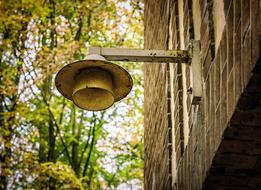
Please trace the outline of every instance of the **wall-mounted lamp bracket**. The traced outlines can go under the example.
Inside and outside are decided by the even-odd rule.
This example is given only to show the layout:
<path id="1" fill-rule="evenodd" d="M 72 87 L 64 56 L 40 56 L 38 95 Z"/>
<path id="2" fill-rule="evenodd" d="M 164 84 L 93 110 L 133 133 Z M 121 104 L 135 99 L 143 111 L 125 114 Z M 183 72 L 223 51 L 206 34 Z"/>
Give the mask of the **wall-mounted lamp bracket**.
<path id="1" fill-rule="evenodd" d="M 111 61 L 120 61 L 141 62 L 145 62 L 166 63 L 182 63 L 189 64 L 191 63 L 191 59 L 190 52 L 185 50 L 149 50 L 133 49 L 113 48 L 91 47 L 89 47 L 89 54 L 97 54 L 102 56 L 108 60 Z"/>
<path id="2" fill-rule="evenodd" d="M 193 49 L 189 51 L 183 50 L 149 50 L 131 49 L 113 48 L 91 47 L 89 49 L 89 55 L 86 56 L 84 60 L 74 62 L 63 67 L 57 74 L 55 78 L 55 83 L 58 90 L 65 97 L 73 101 L 80 108 L 93 111 L 98 111 L 106 109 L 113 105 L 116 102 L 128 95 L 132 88 L 133 82 L 129 73 L 123 68 L 109 61 L 119 61 L 142 62 L 165 63 L 184 63 L 190 65 L 192 59 Z"/>

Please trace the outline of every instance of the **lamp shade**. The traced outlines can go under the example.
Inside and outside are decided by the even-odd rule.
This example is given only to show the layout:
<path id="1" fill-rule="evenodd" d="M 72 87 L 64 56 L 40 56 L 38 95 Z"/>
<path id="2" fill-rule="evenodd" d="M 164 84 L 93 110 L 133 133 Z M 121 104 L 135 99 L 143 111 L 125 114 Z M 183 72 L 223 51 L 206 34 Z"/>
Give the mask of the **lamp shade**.
<path id="1" fill-rule="evenodd" d="M 73 101 L 75 105 L 85 110 L 98 111 L 106 109 L 113 105 L 115 101 L 116 102 L 128 95 L 132 88 L 133 84 L 132 78 L 128 72 L 124 69 L 118 65 L 112 63 L 108 61 L 103 57 L 95 54 L 87 56 L 85 60 L 75 62 L 67 65 L 61 69 L 58 73 L 55 78 L 55 84 L 59 92 L 65 97 Z"/>

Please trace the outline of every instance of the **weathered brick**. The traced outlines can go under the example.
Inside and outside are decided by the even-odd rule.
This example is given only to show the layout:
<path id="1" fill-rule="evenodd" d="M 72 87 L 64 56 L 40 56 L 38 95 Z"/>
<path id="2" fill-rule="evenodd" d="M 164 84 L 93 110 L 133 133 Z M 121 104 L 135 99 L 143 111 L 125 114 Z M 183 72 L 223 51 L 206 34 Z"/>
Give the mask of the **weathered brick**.
<path id="1" fill-rule="evenodd" d="M 206 142 L 205 144 L 206 140 L 206 133 L 204 127 L 201 127 L 200 130 L 200 137 L 201 141 L 199 143 L 200 151 L 199 149 L 200 155 L 200 175 L 202 179 L 204 179 L 206 174 L 206 170 L 207 172 L 208 168 L 206 168 Z"/>
<path id="2" fill-rule="evenodd" d="M 206 55 L 210 44 L 210 34 L 209 21 L 210 23 L 209 16 L 209 12 L 207 11 L 202 20 L 200 31 L 201 50 L 202 53 L 201 53 L 203 56 Z"/>
<path id="3" fill-rule="evenodd" d="M 242 80 L 243 76 L 242 75 L 242 71 L 241 56 L 241 29 L 239 24 L 239 27 L 235 30 L 234 39 L 234 43 L 233 47 L 234 51 L 233 55 L 235 70 L 235 95 L 236 103 L 239 98 L 241 93 L 243 90 Z"/>
<path id="4" fill-rule="evenodd" d="M 222 35 L 222 36 L 220 48 L 221 54 L 221 68 L 223 68 L 225 63 L 226 63 L 227 57 L 227 36 L 226 29 L 225 27 Z"/>
<path id="5" fill-rule="evenodd" d="M 185 70 L 186 82 L 186 86 L 189 87 L 191 86 L 190 73 L 191 68 L 188 66 L 187 65 Z"/>
<path id="6" fill-rule="evenodd" d="M 244 35 L 248 28 L 250 24 L 250 0 L 241 0 L 241 12 L 242 16 L 241 14 L 242 24 L 242 34 Z"/>
<path id="7" fill-rule="evenodd" d="M 253 110 L 257 108 L 259 104 L 260 100 L 260 96 L 258 95 L 252 94 L 250 95 L 246 94 L 242 94 L 238 102 L 237 107 L 240 110 Z"/>
<path id="8" fill-rule="evenodd" d="M 191 155 L 190 152 L 191 154 L 190 150 L 192 149 L 188 148 L 187 162 L 186 175 L 187 181 L 186 179 L 187 183 L 187 189 L 190 190 L 191 190 L 191 185 L 193 180 L 192 173 L 192 161 L 190 155 Z"/>
<path id="9" fill-rule="evenodd" d="M 247 84 L 249 79 L 250 79 L 251 73 L 251 35 L 250 31 L 248 31 L 245 37 L 244 41 L 242 45 L 243 45 L 242 50 L 242 57 L 241 55 L 242 59 L 243 71 L 243 76 L 244 86 L 246 87 Z"/>
<path id="10" fill-rule="evenodd" d="M 205 117 L 204 120 L 206 128 L 209 128 L 209 124 L 210 110 L 210 105 L 209 107 L 210 103 L 210 78 L 208 77 L 206 81 L 206 89 L 204 99 L 205 99 L 204 114 Z"/>
<path id="11" fill-rule="evenodd" d="M 177 151 L 178 147 L 179 145 L 180 147 L 181 139 L 180 128 L 180 126 L 175 134 L 175 148 Z"/>
<path id="12" fill-rule="evenodd" d="M 194 158 L 194 162 L 191 163 L 195 163 L 191 166 L 193 166 L 193 171 L 191 172 L 193 180 L 191 186 L 192 190 L 195 189 L 200 189 L 200 184 L 201 186 L 200 179 L 200 167 L 199 156 L 198 149 L 197 149 L 192 153 L 194 154 L 192 154 Z"/>
<path id="13" fill-rule="evenodd" d="M 261 85 L 261 75 L 259 74 L 253 74 L 251 79 L 250 80 L 248 84 L 248 88 L 246 90 L 247 93 L 252 94 L 260 94 L 261 92 L 260 83 Z M 261 66 L 259 69 L 261 70 Z"/>
<path id="14" fill-rule="evenodd" d="M 181 161 L 182 149 L 183 144 L 181 142 L 180 145 L 177 147 L 176 152 L 176 157 L 177 167 L 180 162 Z"/>
<path id="15" fill-rule="evenodd" d="M 209 69 L 211 65 L 212 61 L 211 60 L 211 50 L 209 49 L 207 53 L 207 55 L 204 62 L 203 69 L 203 75 L 205 81 L 208 75 Z"/>
<path id="16" fill-rule="evenodd" d="M 208 3 L 208 0 L 199 0 L 201 11 L 200 10 L 201 14 L 201 18 L 203 18 L 206 12 Z"/>
<path id="17" fill-rule="evenodd" d="M 184 187 L 185 189 L 189 189 L 189 183 L 188 172 L 186 171 L 189 171 L 188 166 L 188 151 L 185 151 L 183 157 L 183 164 L 184 162 L 183 172 L 184 178 L 183 176 L 184 182 Z"/>
<path id="18" fill-rule="evenodd" d="M 237 28 L 239 24 L 241 21 L 241 0 L 235 0 L 233 1 L 234 15 L 234 28 Z"/>
<path id="19" fill-rule="evenodd" d="M 261 187 L 261 183 L 260 176 L 253 176 L 255 177 L 250 177 L 248 180 L 248 186 L 251 188 L 256 188 L 257 189 Z"/>
<path id="20" fill-rule="evenodd" d="M 205 153 L 205 157 L 206 155 L 205 160 L 205 166 L 207 170 L 210 166 L 211 160 L 211 131 L 210 133 L 211 129 L 209 129 L 206 131 L 206 137 L 205 135 L 206 140 L 205 143 L 205 151 L 204 149 Z"/>
<path id="21" fill-rule="evenodd" d="M 188 122 L 189 132 L 190 134 L 193 126 L 194 117 L 193 119 L 193 115 L 192 111 L 193 113 L 192 109 L 192 105 L 190 111 L 188 114 Z"/>
<path id="22" fill-rule="evenodd" d="M 184 31 L 184 38 L 186 39 L 188 37 L 189 33 L 189 13 L 187 9 L 184 9 L 183 25 Z"/>
<path id="23" fill-rule="evenodd" d="M 227 52 L 227 59 L 228 69 L 228 73 L 230 73 L 233 67 L 233 41 L 234 27 L 233 23 L 234 19 L 234 10 L 232 4 L 228 10 L 228 14 L 226 19 L 227 39 L 227 47 L 228 45 Z"/>
<path id="24" fill-rule="evenodd" d="M 260 28 L 261 24 L 260 20 L 261 16 L 260 14 L 261 10 L 260 6 L 260 2 L 256 0 L 251 0 L 251 25 L 252 25 L 251 29 L 252 47 L 251 46 L 252 51 L 252 55 L 251 59 L 252 63 L 252 67 L 256 64 L 258 59 L 260 55 L 260 51 L 261 35 L 261 30 Z"/>
<path id="25" fill-rule="evenodd" d="M 225 64 L 225 68 L 224 66 L 222 73 L 222 77 L 221 82 L 222 80 L 221 87 L 221 102 L 220 106 L 221 112 L 221 126 L 223 127 L 222 131 L 223 130 L 226 128 L 227 120 L 227 88 L 228 90 L 227 83 L 227 64 Z"/>
<path id="26" fill-rule="evenodd" d="M 210 116 L 209 117 L 209 122 L 212 129 L 214 124 L 215 110 L 214 91 L 216 83 L 216 81 L 214 81 L 214 66 L 212 63 L 212 65 L 209 72 L 210 87 L 209 92 L 210 90 L 210 102 L 208 106 L 209 106 L 209 112 Z"/>
<path id="27" fill-rule="evenodd" d="M 261 142 L 250 141 L 236 140 L 232 139 L 228 140 L 224 139 L 226 140 L 223 140 L 220 146 L 220 151 L 223 153 L 235 153 L 245 155 L 243 154 L 254 155 L 260 155 L 261 153 Z"/>
<path id="28" fill-rule="evenodd" d="M 177 112 L 174 112 L 175 116 L 174 117 L 174 133 L 176 133 L 179 129 L 179 123 L 180 125 L 179 116 L 179 109 L 177 105 L 176 107 L 175 105 L 176 109 L 177 107 L 178 109 L 173 110 Z"/>
<path id="29" fill-rule="evenodd" d="M 229 168 L 243 168 L 241 169 L 248 168 L 252 168 L 255 166 L 257 159 L 257 157 L 255 156 L 242 155 L 230 153 L 225 153 L 227 154 L 219 154 L 215 157 L 214 162 L 215 165 L 221 166 L 225 166 Z"/>
<path id="30" fill-rule="evenodd" d="M 221 136 L 222 138 L 223 132 L 221 122 L 221 118 L 220 107 L 220 103 L 216 111 L 215 118 L 215 123 L 214 125 L 216 129 L 214 130 L 217 131 L 217 135 L 215 136 L 216 140 L 216 144 L 218 147 Z M 215 151 L 217 148 L 216 146 L 216 148 Z"/>
<path id="31" fill-rule="evenodd" d="M 214 69 L 215 77 L 214 81 L 215 79 L 215 85 L 212 87 L 216 90 L 214 92 L 215 100 L 215 110 L 220 102 L 220 89 L 221 91 L 220 86 L 221 82 L 220 71 L 220 53 L 219 49 L 215 58 Z"/>
<path id="32" fill-rule="evenodd" d="M 231 4 L 231 1 L 233 0 L 223 0 L 224 2 L 224 11 L 226 16 L 227 16 L 229 8 L 230 8 Z"/>
<path id="33" fill-rule="evenodd" d="M 226 176 L 211 176 L 206 183 L 206 184 L 205 188 L 210 189 L 214 188 L 215 189 L 220 189 L 217 187 L 224 186 L 233 186 L 235 187 L 247 185 L 247 184 L 243 178 L 243 177 Z M 220 184 L 218 185 L 212 185 L 214 184 Z"/>
<path id="34" fill-rule="evenodd" d="M 209 145 L 210 149 L 209 154 L 209 167 L 208 167 L 209 169 L 212 163 L 213 158 L 214 158 L 215 153 L 214 149 L 215 151 L 215 136 L 214 136 L 215 134 L 214 121 L 210 124 L 211 126 L 209 130 L 209 133 L 210 137 L 209 142 L 210 144 Z"/>
<path id="35" fill-rule="evenodd" d="M 236 112 L 237 113 L 233 115 L 232 120 L 233 124 L 240 125 L 257 126 L 261 126 L 261 119 L 260 121 L 261 115 L 261 111 L 250 110 L 246 112 L 244 111 L 237 110 Z"/>
<path id="36" fill-rule="evenodd" d="M 247 126 L 239 125 L 235 126 L 235 125 L 227 128 L 226 133 L 224 135 L 225 138 L 232 139 L 250 141 L 261 141 L 261 129 L 259 127 Z"/>
<path id="37" fill-rule="evenodd" d="M 227 105 L 228 111 L 227 109 L 228 119 L 229 121 L 232 116 L 234 112 L 235 108 L 235 89 L 234 70 L 233 68 L 230 74 L 229 73 L 228 82 L 228 90 Z"/>

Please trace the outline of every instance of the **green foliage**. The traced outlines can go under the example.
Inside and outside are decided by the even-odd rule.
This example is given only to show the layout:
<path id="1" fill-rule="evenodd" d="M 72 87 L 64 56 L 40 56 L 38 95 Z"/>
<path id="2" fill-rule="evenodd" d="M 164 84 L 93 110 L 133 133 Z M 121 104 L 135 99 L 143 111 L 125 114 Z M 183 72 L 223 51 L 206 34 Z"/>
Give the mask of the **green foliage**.
<path id="1" fill-rule="evenodd" d="M 142 1 L 104 0 L 12 0 L 8 1 L 0 0 L 0 113 L 0 156 L 1 164 L 0 189 L 113 189 L 135 180 L 139 180 L 138 188 L 142 188 L 143 174 L 143 113 L 143 88 L 141 68 L 140 64 L 119 63 L 130 71 L 134 79 L 134 88 L 129 96 L 105 112 L 95 113 L 80 110 L 59 94 L 54 85 L 54 76 L 62 66 L 76 60 L 83 59 L 88 52 L 88 46 L 119 47 L 142 47 L 143 42 L 142 11 Z"/>
<path id="2" fill-rule="evenodd" d="M 55 187 L 55 189 L 58 189 L 79 190 L 83 189 L 80 181 L 75 175 L 74 171 L 67 165 L 66 165 L 61 162 L 55 162 L 57 163 L 50 162 L 46 162 L 48 163 L 43 163 L 39 165 L 41 166 L 36 168 L 40 170 L 39 176 L 35 179 L 34 183 L 35 188 L 40 189 L 47 189 L 51 185 Z"/>

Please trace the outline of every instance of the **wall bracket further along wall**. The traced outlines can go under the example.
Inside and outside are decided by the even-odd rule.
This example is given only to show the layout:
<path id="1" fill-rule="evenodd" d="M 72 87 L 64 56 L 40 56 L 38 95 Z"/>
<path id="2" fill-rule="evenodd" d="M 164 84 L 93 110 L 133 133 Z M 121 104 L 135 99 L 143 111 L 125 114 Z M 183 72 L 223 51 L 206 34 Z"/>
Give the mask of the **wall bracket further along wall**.
<path id="1" fill-rule="evenodd" d="M 191 63 L 192 75 L 192 82 L 193 80 L 192 87 L 192 96 L 193 96 L 192 100 L 192 104 L 195 105 L 200 103 L 202 96 L 203 90 L 202 75 L 202 71 L 200 55 L 200 41 L 198 40 L 194 40 L 192 43 L 192 59 Z"/>

